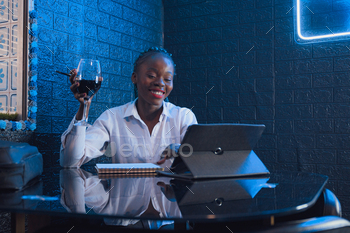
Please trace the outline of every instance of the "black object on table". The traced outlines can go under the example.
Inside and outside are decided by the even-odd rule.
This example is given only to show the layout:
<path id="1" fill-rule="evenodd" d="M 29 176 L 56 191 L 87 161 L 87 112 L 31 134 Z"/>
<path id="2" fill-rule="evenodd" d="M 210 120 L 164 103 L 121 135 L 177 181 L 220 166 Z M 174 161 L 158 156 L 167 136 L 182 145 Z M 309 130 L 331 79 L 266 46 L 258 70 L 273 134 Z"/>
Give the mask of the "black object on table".
<path id="1" fill-rule="evenodd" d="M 236 179 L 212 179 L 194 182 L 161 177 L 143 177 L 99 179 L 97 175 L 80 169 L 63 169 L 52 172 L 43 173 L 42 180 L 44 189 L 25 196 L 25 205 L 9 205 L 0 202 L 0 210 L 16 213 L 38 214 L 44 216 L 53 218 L 89 218 L 89 222 L 98 218 L 103 225 L 124 226 L 132 226 L 142 223 L 144 228 L 151 229 L 165 228 L 171 224 L 175 224 L 176 229 L 185 229 L 186 223 L 195 229 L 208 228 L 208 226 L 222 227 L 224 229 L 236 227 L 250 228 L 254 222 L 256 228 L 269 227 L 277 223 L 304 218 L 322 216 L 323 206 L 319 207 L 318 202 L 323 202 L 320 197 L 328 178 L 324 175 L 296 172 L 273 172 L 267 177 L 262 176 Z M 11 198 L 20 200 L 18 194 L 12 196 L 5 192 L 0 192 L 0 196 L 6 195 L 9 203 Z"/>
<path id="2" fill-rule="evenodd" d="M 266 125 L 248 124 L 196 124 L 188 127 L 178 152 L 172 165 L 168 171 L 158 171 L 162 175 L 176 178 L 194 179 L 240 177 L 250 175 L 267 175 L 269 172 L 263 163 L 255 153 L 253 149 L 264 131 Z"/>

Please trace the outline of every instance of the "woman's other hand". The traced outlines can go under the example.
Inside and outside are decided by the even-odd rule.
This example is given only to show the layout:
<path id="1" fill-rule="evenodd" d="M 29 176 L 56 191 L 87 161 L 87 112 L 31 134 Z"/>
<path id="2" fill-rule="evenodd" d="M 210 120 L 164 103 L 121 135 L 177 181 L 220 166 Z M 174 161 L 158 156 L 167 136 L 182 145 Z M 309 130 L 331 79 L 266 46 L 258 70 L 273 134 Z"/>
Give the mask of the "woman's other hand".
<path id="1" fill-rule="evenodd" d="M 166 147 L 164 151 L 162 152 L 161 157 L 162 159 L 157 162 L 158 165 L 163 164 L 166 160 L 177 156 L 177 154 L 181 145 L 182 144 L 174 143 Z"/>

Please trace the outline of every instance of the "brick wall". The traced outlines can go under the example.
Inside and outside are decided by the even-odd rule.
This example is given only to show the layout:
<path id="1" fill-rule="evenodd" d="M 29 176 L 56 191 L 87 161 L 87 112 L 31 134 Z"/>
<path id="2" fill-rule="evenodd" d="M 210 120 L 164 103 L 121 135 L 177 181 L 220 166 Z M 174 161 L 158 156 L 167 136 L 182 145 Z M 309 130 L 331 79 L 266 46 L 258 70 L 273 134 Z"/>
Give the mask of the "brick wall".
<path id="1" fill-rule="evenodd" d="M 286 170 L 314 172 L 328 175 L 330 179 L 327 186 L 338 196 L 342 204 L 345 218 L 350 218 L 350 204 L 348 199 L 350 179 L 350 103 L 350 80 L 348 74 L 350 67 L 350 54 L 347 48 L 348 41 L 340 42 L 299 45 L 294 42 L 293 10 L 289 11 L 293 5 L 292 0 L 219 0 L 213 1 L 191 0 L 166 0 L 164 4 L 164 45 L 174 56 L 178 74 L 174 82 L 174 90 L 169 99 L 178 105 L 192 108 L 200 123 L 221 123 L 225 122 L 244 123 L 261 123 L 266 125 L 266 129 L 255 150 L 270 170 Z"/>
<path id="2" fill-rule="evenodd" d="M 70 84 L 67 77 L 57 74 L 55 70 L 66 72 L 76 67 L 81 58 L 91 58 L 100 60 L 102 68 L 103 78 L 102 87 L 94 98 L 88 119 L 92 121 L 108 108 L 124 104 L 134 99 L 133 94 L 133 87 L 130 79 L 133 66 L 133 62 L 140 52 L 151 46 L 162 46 L 163 42 L 162 27 L 162 2 L 158 0 L 75 0 L 67 1 L 37 0 L 35 7 L 39 15 L 38 24 L 39 28 L 38 39 L 39 48 L 38 107 L 37 128 L 35 138 L 35 143 L 44 157 L 45 168 L 58 165 L 60 142 L 60 136 L 67 127 L 75 114 L 79 105 L 70 92 Z"/>

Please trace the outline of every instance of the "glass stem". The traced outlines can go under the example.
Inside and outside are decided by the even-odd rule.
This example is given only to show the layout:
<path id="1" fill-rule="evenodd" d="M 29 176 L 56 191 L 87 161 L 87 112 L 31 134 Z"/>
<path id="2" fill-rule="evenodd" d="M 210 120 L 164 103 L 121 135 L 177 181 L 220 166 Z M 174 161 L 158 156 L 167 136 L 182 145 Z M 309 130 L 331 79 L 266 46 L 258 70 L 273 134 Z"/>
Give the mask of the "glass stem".
<path id="1" fill-rule="evenodd" d="M 88 100 L 84 99 L 84 106 L 83 115 L 83 119 L 87 124 L 88 120 L 86 116 L 87 104 Z"/>

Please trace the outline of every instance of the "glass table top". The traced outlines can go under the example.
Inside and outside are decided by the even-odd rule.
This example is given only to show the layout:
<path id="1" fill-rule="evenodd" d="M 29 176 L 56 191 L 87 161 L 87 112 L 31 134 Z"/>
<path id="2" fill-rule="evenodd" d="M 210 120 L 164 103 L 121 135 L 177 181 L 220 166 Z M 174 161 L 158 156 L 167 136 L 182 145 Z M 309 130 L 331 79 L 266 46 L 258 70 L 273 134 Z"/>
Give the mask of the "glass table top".
<path id="1" fill-rule="evenodd" d="M 283 216 L 305 210 L 314 204 L 325 186 L 328 178 L 318 174 L 295 172 L 273 172 L 268 176 L 250 177 L 238 179 L 227 178 L 223 179 L 214 179 L 193 181 L 154 176 L 150 177 L 121 177 L 101 179 L 97 174 L 80 169 L 60 169 L 44 173 L 39 180 L 23 190 L 14 192 L 15 191 L 0 190 L 0 209 L 13 212 L 38 213 L 54 215 L 86 215 L 90 217 L 102 217 L 107 225 L 125 225 L 132 224 L 140 219 L 169 221 L 167 220 L 196 221 L 233 221 L 245 218 L 260 218 L 268 216 Z"/>

